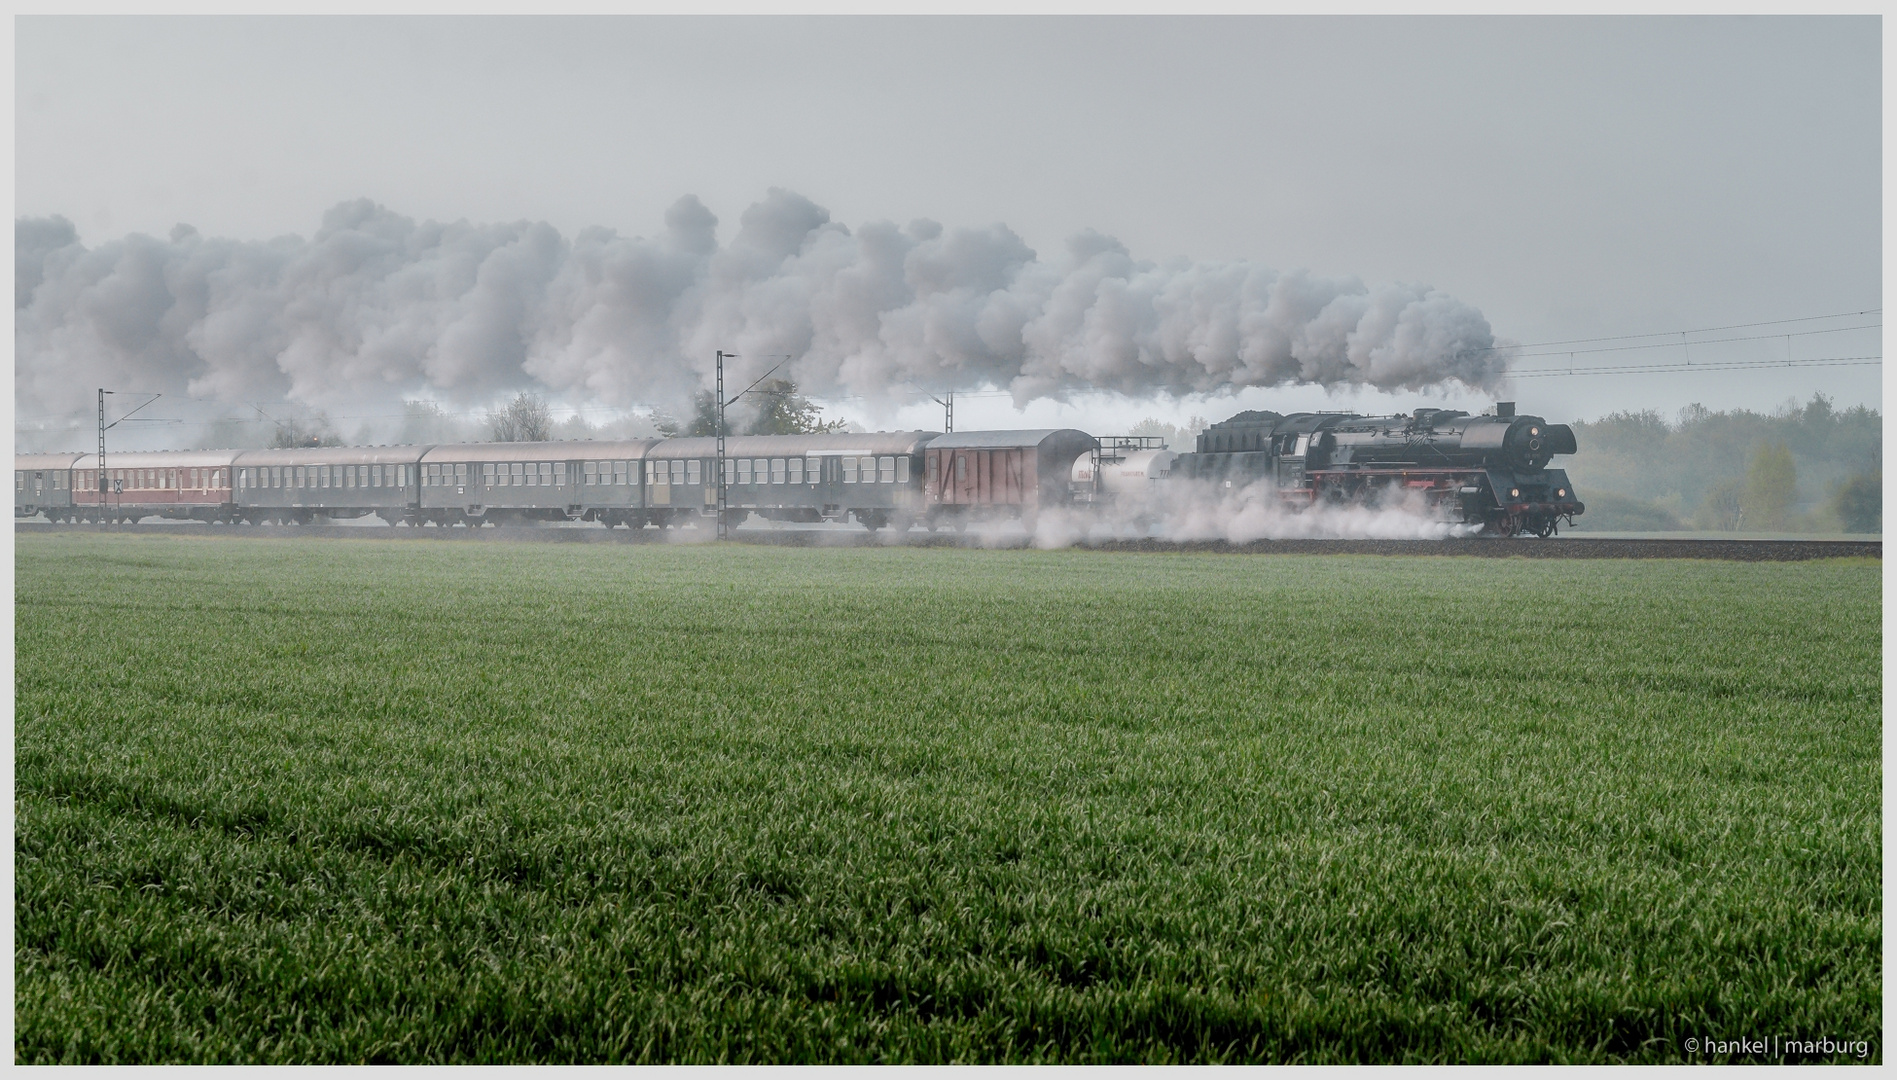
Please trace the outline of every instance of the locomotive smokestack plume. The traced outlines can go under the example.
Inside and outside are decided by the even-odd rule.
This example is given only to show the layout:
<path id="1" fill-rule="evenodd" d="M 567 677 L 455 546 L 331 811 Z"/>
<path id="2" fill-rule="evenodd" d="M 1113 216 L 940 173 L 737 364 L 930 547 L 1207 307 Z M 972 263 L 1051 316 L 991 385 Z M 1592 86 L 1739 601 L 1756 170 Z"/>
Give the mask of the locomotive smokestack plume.
<path id="1" fill-rule="evenodd" d="M 594 227 L 567 238 L 545 223 L 418 223 L 363 199 L 333 207 L 313 236 L 246 242 L 203 237 L 183 224 L 163 240 L 138 234 L 86 247 L 64 218 L 16 220 L 16 398 L 21 416 L 83 414 L 90 386 L 124 386 L 231 402 L 289 400 L 342 413 L 418 397 L 477 405 L 527 387 L 573 403 L 677 405 L 706 383 L 715 350 L 734 348 L 745 357 L 734 377 L 746 382 L 789 354 L 788 374 L 808 393 L 899 400 L 923 390 L 1003 386 L 1020 402 L 1092 388 L 1141 395 L 1295 384 L 1410 390 L 1452 383 L 1486 389 L 1505 373 L 1506 359 L 1479 310 L 1427 287 L 1278 272 L 1250 262 L 1141 262 L 1115 239 L 1088 231 L 1043 255 L 1003 225 L 947 229 L 929 220 L 844 227 L 804 196 L 776 189 L 744 212 L 730 244 L 718 244 L 715 217 L 693 196 L 678 200 L 655 237 L 625 237 Z"/>

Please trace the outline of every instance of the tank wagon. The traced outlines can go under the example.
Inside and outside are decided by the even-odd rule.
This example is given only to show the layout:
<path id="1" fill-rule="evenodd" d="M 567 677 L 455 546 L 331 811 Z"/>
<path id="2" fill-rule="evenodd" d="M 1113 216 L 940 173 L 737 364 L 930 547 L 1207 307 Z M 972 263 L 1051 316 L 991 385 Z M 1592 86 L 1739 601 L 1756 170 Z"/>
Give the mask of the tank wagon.
<path id="1" fill-rule="evenodd" d="M 1182 455 L 1173 464 L 1173 475 L 1227 489 L 1268 483 L 1290 507 L 1348 503 L 1375 505 L 1396 494 L 1419 497 L 1439 519 L 1480 526 L 1483 534 L 1505 536 L 1526 532 L 1545 537 L 1584 510 L 1563 470 L 1547 468 L 1553 456 L 1577 451 L 1573 429 L 1536 416 L 1516 415 L 1513 403 L 1499 403 L 1493 412 L 1477 415 L 1454 410 L 1419 409 L 1409 416 L 1374 417 L 1343 413 L 1243 412 L 1200 433 L 1195 454 Z"/>
<path id="2" fill-rule="evenodd" d="M 1169 450 L 1162 438 L 1151 436 L 1108 436 L 1098 439 L 1098 450 L 1075 459 L 1072 469 L 1073 495 L 1078 502 L 1103 503 L 1143 499 L 1168 482 L 1174 463 L 1180 455 Z"/>

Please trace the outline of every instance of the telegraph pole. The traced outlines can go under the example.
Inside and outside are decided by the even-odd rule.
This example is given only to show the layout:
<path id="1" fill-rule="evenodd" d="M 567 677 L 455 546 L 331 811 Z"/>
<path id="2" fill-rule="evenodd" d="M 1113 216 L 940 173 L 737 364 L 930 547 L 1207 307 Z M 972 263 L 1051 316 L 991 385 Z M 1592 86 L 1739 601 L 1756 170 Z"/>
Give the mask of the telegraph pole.
<path id="1" fill-rule="evenodd" d="M 105 423 L 105 396 L 117 393 L 100 387 L 97 392 L 97 455 L 99 498 L 99 528 L 103 530 L 106 517 L 107 494 L 111 485 L 106 478 L 105 459 L 106 444 L 105 432 L 160 398 L 162 394 L 151 394 L 146 401 L 110 424 Z"/>
<path id="2" fill-rule="evenodd" d="M 96 457 L 98 498 L 98 529 L 103 532 L 105 526 L 105 509 L 107 485 L 105 463 L 105 402 L 106 390 L 99 387 L 97 397 L 97 453 Z"/>
<path id="3" fill-rule="evenodd" d="M 787 355 L 745 389 L 727 399 L 723 394 L 724 382 L 724 361 L 729 358 L 736 358 L 741 354 L 718 351 L 716 372 L 718 500 L 717 539 L 727 539 L 727 501 L 728 495 L 726 479 L 725 444 L 726 432 L 725 413 L 726 407 L 754 389 L 792 358 Z"/>
<path id="4" fill-rule="evenodd" d="M 718 540 L 727 540 L 727 504 L 728 494 L 726 482 L 726 440 L 724 380 L 724 361 L 727 354 L 721 350 L 717 353 L 715 400 L 716 404 L 716 438 L 717 502 L 715 532 Z"/>
<path id="5" fill-rule="evenodd" d="M 946 391 L 946 398 L 936 398 L 931 395 L 931 399 L 945 406 L 944 434 L 953 433 L 953 391 Z"/>

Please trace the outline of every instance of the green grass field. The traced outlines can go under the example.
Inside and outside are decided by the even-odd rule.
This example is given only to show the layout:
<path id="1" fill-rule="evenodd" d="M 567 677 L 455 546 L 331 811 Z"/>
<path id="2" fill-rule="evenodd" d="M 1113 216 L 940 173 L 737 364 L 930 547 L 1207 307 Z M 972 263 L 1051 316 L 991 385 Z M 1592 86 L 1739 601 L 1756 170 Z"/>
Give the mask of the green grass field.
<path id="1" fill-rule="evenodd" d="M 1779 564 L 224 539 L 19 535 L 16 565 L 16 1059 L 20 1061 L 1076 1061 L 1695 1060 L 1688 1038 L 1862 1038 L 1881 1061 L 1881 567 L 1874 562 Z"/>

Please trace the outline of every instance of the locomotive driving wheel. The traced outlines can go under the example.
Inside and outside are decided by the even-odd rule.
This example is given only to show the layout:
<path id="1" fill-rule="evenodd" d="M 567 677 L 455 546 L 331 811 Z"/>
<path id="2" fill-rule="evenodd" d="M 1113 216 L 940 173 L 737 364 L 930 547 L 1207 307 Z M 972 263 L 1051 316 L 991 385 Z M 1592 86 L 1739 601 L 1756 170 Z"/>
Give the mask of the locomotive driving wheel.
<path id="1" fill-rule="evenodd" d="M 1484 534 L 1504 538 L 1513 537 L 1522 531 L 1522 522 L 1515 514 L 1505 514 L 1491 520 L 1484 529 Z"/>

